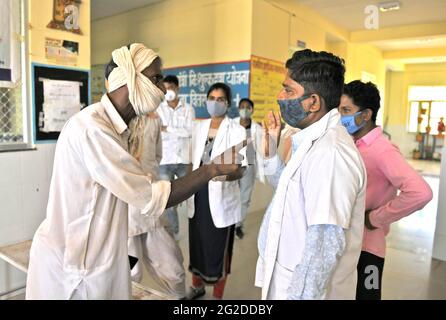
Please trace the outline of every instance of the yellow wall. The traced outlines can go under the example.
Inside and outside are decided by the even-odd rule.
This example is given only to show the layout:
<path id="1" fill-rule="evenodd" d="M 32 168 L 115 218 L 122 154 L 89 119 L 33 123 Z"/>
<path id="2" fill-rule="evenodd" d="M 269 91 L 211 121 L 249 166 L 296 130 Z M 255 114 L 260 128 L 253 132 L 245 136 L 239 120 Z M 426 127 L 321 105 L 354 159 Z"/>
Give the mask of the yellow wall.
<path id="1" fill-rule="evenodd" d="M 30 26 L 29 33 L 29 52 L 31 62 L 54 65 L 55 63 L 47 60 L 45 57 L 45 37 L 79 42 L 79 53 L 78 62 L 76 66 L 83 69 L 90 69 L 90 0 L 83 0 L 80 6 L 80 14 L 79 25 L 83 34 L 79 35 L 65 31 L 47 28 L 48 23 L 52 20 L 53 14 L 53 0 L 29 0 L 29 22 Z"/>
<path id="2" fill-rule="evenodd" d="M 348 56 L 348 51 L 349 45 L 348 47 L 348 42 L 344 41 L 340 41 L 338 42 L 327 42 L 326 45 L 326 50 L 346 60 Z"/>
<path id="3" fill-rule="evenodd" d="M 377 85 L 383 88 L 385 87 L 385 63 L 382 56 L 382 52 L 374 46 L 364 44 L 348 43 L 348 51 L 346 61 L 346 66 L 347 70 L 346 75 L 346 81 L 350 81 L 358 79 L 361 79 L 361 75 L 362 71 L 367 72 L 376 76 Z"/>
<path id="4" fill-rule="evenodd" d="M 158 52 L 163 59 L 164 67 L 168 67 L 219 62 L 245 60 L 250 59 L 251 49 L 251 30 L 252 0 L 226 0 L 222 1 L 208 0 L 170 0 L 114 16 L 92 22 L 92 58 L 93 64 L 104 64 L 110 60 L 112 50 L 123 45 L 133 42 L 141 42 Z"/>
<path id="5" fill-rule="evenodd" d="M 252 37 L 252 54 L 263 57 L 280 61 L 286 61 L 289 57 L 291 52 L 290 47 L 296 47 L 298 40 L 305 42 L 307 47 L 313 50 L 326 50 L 327 38 L 329 34 L 341 40 L 347 40 L 349 36 L 348 32 L 342 28 L 335 25 L 308 7 L 300 5 L 295 1 L 289 0 L 274 1 L 258 0 L 253 0 Z"/>
<path id="6" fill-rule="evenodd" d="M 252 54 L 262 57 L 284 62 L 289 56 L 289 36 L 290 16 L 288 13 L 277 8 L 263 0 L 253 0 L 252 33 Z"/>

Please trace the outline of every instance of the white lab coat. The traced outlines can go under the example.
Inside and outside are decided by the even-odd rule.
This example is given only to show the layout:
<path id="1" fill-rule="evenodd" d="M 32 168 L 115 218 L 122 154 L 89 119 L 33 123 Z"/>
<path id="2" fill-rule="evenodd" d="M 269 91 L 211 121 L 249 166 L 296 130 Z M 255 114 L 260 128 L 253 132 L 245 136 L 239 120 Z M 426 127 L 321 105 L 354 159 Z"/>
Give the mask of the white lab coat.
<path id="1" fill-rule="evenodd" d="M 251 122 L 251 130 L 250 132 L 254 149 L 256 153 L 255 161 L 255 167 L 256 179 L 263 183 L 266 181 L 264 169 L 264 160 L 261 149 L 262 145 L 262 138 L 263 130 L 262 126 L 257 123 L 253 120 Z M 236 123 L 240 123 L 240 116 L 233 119 Z"/>
<path id="2" fill-rule="evenodd" d="M 259 235 L 259 246 L 261 250 L 256 272 L 256 286 L 262 287 L 262 299 L 286 299 L 288 295 L 287 291 L 290 286 L 294 270 L 301 261 L 304 251 L 308 227 L 312 225 L 325 224 L 338 225 L 344 229 L 346 236 L 346 248 L 329 282 L 326 299 L 355 299 L 357 277 L 356 268 L 361 250 L 364 221 L 366 178 L 366 171 L 360 155 L 353 141 L 341 124 L 338 111 L 334 109 L 313 125 L 297 133 L 297 137 L 300 145 L 282 172 L 270 210 L 271 214 L 269 221 L 264 220 Z M 280 160 L 277 155 L 264 163 L 272 166 L 279 167 Z M 265 245 L 260 245 L 264 240 L 265 231 L 267 235 Z"/>
<path id="3" fill-rule="evenodd" d="M 156 182 L 143 171 L 138 161 L 127 152 L 129 132 L 127 126 L 114 107 L 108 97 L 104 95 L 101 101 L 84 109 L 69 120 L 61 132 L 56 149 L 46 217 L 35 234 L 31 248 L 26 293 L 26 299 L 129 299 L 131 295 L 131 285 L 127 245 L 128 233 L 128 203 L 139 209 L 138 213 L 160 216 L 164 210 L 170 193 L 170 182 Z"/>
<path id="4" fill-rule="evenodd" d="M 209 201 L 210 209 L 214 225 L 218 228 L 222 228 L 230 226 L 242 221 L 241 212 L 240 190 L 238 181 L 215 181 L 211 180 L 208 185 L 209 191 Z M 245 129 L 232 119 L 225 117 L 220 126 L 214 143 L 211 155 L 211 160 L 225 151 L 229 148 L 240 143 L 247 138 Z M 193 170 L 198 169 L 201 161 L 211 123 L 210 119 L 195 122 L 192 137 L 192 156 Z M 187 200 L 188 217 L 193 218 L 195 212 L 194 201 L 194 195 Z M 245 155 L 246 147 L 240 153 Z"/>

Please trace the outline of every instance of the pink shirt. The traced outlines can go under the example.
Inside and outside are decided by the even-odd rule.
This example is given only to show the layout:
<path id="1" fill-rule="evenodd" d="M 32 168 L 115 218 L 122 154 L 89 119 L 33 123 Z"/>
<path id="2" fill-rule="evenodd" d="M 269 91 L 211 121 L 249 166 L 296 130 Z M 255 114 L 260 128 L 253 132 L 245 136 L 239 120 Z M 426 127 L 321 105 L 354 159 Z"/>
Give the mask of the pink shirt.
<path id="1" fill-rule="evenodd" d="M 367 172 L 366 210 L 372 210 L 370 214 L 370 221 L 372 225 L 379 228 L 372 231 L 364 227 L 363 245 L 362 250 L 383 258 L 385 257 L 386 245 L 385 237 L 389 231 L 390 224 L 414 212 L 423 208 L 432 198 L 432 190 L 426 182 L 406 161 L 397 147 L 390 142 L 383 134 L 381 128 L 377 127 L 355 142 L 362 156 Z M 401 194 L 396 195 L 399 189 Z"/>

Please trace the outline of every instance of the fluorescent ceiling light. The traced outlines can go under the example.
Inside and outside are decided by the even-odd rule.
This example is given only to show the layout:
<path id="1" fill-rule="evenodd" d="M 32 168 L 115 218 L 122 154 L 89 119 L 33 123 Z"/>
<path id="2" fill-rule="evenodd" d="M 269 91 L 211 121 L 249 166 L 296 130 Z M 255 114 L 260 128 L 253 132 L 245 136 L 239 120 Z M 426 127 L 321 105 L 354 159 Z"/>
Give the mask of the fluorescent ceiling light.
<path id="1" fill-rule="evenodd" d="M 430 38 L 427 38 L 423 39 L 417 39 L 416 42 L 420 44 L 429 43 L 434 41 L 434 39 Z"/>
<path id="2" fill-rule="evenodd" d="M 382 12 L 395 11 L 400 9 L 401 7 L 401 3 L 398 1 L 392 1 L 390 2 L 380 3 L 379 6 L 380 11 Z"/>

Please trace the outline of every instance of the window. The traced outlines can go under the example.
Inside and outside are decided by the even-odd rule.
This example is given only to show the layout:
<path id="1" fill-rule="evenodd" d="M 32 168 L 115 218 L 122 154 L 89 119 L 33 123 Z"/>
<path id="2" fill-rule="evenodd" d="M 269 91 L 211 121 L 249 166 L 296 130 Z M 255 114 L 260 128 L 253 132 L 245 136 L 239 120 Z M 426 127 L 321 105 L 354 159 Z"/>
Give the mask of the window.
<path id="1" fill-rule="evenodd" d="M 0 43 L 0 151 L 27 149 L 32 146 L 30 127 L 30 114 L 28 106 L 27 73 L 27 30 L 26 26 L 27 16 L 27 0 L 0 0 L 0 6 L 2 14 L 2 18 L 0 24 L 0 38 L 3 40 Z"/>
<path id="2" fill-rule="evenodd" d="M 438 87 L 429 87 L 409 87 L 409 116 L 408 131 L 415 133 L 426 133 L 426 128 L 430 126 L 430 135 L 438 135 L 438 124 L 441 118 L 446 118 L 446 87 L 436 86 Z"/>

